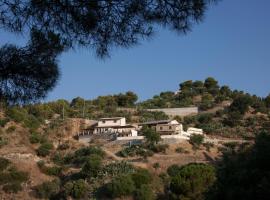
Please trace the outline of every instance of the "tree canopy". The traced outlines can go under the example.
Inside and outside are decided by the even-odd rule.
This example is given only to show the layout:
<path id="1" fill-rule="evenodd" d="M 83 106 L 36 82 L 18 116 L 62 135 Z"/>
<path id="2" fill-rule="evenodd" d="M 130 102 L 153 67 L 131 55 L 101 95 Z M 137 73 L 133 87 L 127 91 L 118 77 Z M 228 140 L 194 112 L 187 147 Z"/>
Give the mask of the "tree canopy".
<path id="1" fill-rule="evenodd" d="M 80 46 L 94 49 L 99 57 L 104 57 L 109 56 L 111 49 L 117 47 L 130 47 L 136 44 L 142 39 L 148 38 L 153 35 L 154 30 L 157 26 L 163 26 L 179 33 L 186 33 L 191 30 L 193 24 L 202 21 L 205 12 L 209 5 L 218 0 L 139 0 L 119 1 L 95 0 L 67 1 L 62 0 L 58 1 L 42 0 L 4 0 L 0 2 L 0 29 L 19 34 L 27 34 L 34 31 L 40 36 L 34 38 L 32 33 L 27 47 L 21 48 L 11 45 L 4 45 L 0 50 L 0 97 L 9 102 L 20 102 L 33 101 L 44 97 L 55 85 L 59 75 L 56 56 L 66 49 Z"/>

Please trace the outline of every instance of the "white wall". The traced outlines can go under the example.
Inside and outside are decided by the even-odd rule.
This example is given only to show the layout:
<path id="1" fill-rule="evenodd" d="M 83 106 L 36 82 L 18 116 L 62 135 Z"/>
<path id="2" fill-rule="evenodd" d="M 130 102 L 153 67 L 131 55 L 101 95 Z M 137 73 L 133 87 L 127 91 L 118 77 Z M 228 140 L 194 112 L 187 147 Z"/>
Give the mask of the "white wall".
<path id="1" fill-rule="evenodd" d="M 107 127 L 114 126 L 125 126 L 126 124 L 126 119 L 124 118 L 120 118 L 122 119 L 100 119 L 98 122 L 98 126 L 107 126 L 105 127 L 109 126 Z"/>

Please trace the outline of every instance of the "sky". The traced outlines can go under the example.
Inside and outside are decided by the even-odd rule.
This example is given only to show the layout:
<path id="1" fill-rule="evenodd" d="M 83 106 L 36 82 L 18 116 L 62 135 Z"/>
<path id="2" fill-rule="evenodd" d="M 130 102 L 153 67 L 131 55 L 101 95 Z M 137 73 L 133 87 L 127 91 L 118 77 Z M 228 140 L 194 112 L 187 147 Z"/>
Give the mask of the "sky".
<path id="1" fill-rule="evenodd" d="M 57 85 L 48 95 L 45 101 L 49 101 L 63 98 L 69 100 L 79 96 L 87 99 L 91 99 L 101 95 L 117 94 L 121 92 L 132 91 L 138 94 L 140 101 L 149 98 L 163 91 L 176 91 L 180 83 L 186 80 L 203 80 L 210 76 L 216 78 L 220 85 L 228 85 L 233 89 L 243 90 L 247 92 L 261 96 L 267 96 L 270 92 L 270 0 L 221 0 L 218 4 L 211 7 L 207 12 L 204 20 L 201 24 L 194 25 L 193 30 L 186 35 L 179 35 L 174 32 L 168 30 L 162 29 L 157 32 L 155 37 L 147 41 L 141 41 L 140 45 L 129 49 L 117 49 L 112 52 L 110 58 L 103 60 L 98 59 L 90 49 L 81 49 L 71 50 L 60 56 L 59 61 L 61 76 Z M 8 42 L 20 45 L 24 44 L 26 40 L 22 37 L 15 36 L 9 33 L 0 32 L 0 45 Z"/>

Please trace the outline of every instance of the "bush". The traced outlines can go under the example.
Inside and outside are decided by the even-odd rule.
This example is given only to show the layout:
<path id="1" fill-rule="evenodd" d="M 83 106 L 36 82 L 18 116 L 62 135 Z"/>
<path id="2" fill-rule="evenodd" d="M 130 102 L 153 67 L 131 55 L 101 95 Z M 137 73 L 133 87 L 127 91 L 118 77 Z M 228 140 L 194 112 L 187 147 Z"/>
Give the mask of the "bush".
<path id="1" fill-rule="evenodd" d="M 153 168 L 156 169 L 160 168 L 160 164 L 157 162 L 153 164 Z"/>
<path id="2" fill-rule="evenodd" d="M 9 119 L 7 118 L 3 118 L 5 119 L 0 119 L 0 125 L 1 127 L 5 127 L 5 126 L 9 121 Z"/>
<path id="3" fill-rule="evenodd" d="M 66 196 L 71 196 L 76 199 L 80 199 L 84 197 L 87 191 L 87 186 L 84 180 L 80 179 L 72 182 L 67 182 L 64 186 L 64 192 Z"/>
<path id="4" fill-rule="evenodd" d="M 153 152 L 158 153 L 163 152 L 161 153 L 166 153 L 166 150 L 169 146 L 166 144 L 158 144 L 156 145 L 155 145 L 150 148 Z"/>
<path id="5" fill-rule="evenodd" d="M 19 123 L 24 121 L 27 117 L 27 113 L 25 109 L 17 107 L 11 107 L 6 111 L 6 115 L 10 118 L 16 122 L 18 122 Z"/>
<path id="6" fill-rule="evenodd" d="M 134 167 L 130 164 L 126 162 L 122 161 L 120 162 L 114 162 L 107 165 L 102 169 L 102 174 L 105 176 L 112 176 L 112 177 L 126 174 L 130 174 L 134 172 L 135 171 Z"/>
<path id="7" fill-rule="evenodd" d="M 7 133 L 11 133 L 15 131 L 16 129 L 16 127 L 15 126 L 11 126 L 9 127 L 8 127 L 6 131 Z"/>
<path id="8" fill-rule="evenodd" d="M 84 147 L 74 152 L 76 153 L 72 154 L 66 155 L 64 159 L 66 164 L 68 164 L 72 163 L 78 166 L 80 166 L 84 164 L 85 162 L 89 160 L 89 155 L 90 157 L 96 155 L 100 157 L 101 158 L 103 158 L 105 155 L 104 151 L 100 148 L 99 147 L 95 147 L 89 146 L 91 147 Z"/>
<path id="9" fill-rule="evenodd" d="M 52 176 L 60 176 L 62 173 L 62 168 L 57 166 L 48 167 L 46 166 L 44 161 L 39 161 L 37 164 L 41 171 L 45 174 Z"/>
<path id="10" fill-rule="evenodd" d="M 175 164 L 173 165 L 172 165 L 169 167 L 168 167 L 167 171 L 168 175 L 172 177 L 176 176 L 181 168 L 181 167 Z"/>
<path id="11" fill-rule="evenodd" d="M 117 151 L 117 155 L 122 157 L 126 157 L 131 156 L 129 157 L 137 156 L 141 156 L 146 157 L 151 156 L 153 155 L 153 151 L 148 149 L 143 149 L 145 148 L 141 145 L 133 145 L 131 146 L 126 148 L 118 152 Z"/>
<path id="12" fill-rule="evenodd" d="M 43 143 L 45 144 L 41 144 L 40 147 L 35 151 L 37 151 L 37 155 L 40 156 L 44 157 L 50 154 L 50 152 L 53 147 L 54 146 L 50 143 Z"/>
<path id="13" fill-rule="evenodd" d="M 111 197 L 114 198 L 130 195 L 135 191 L 135 186 L 133 181 L 130 175 L 121 175 L 123 176 L 119 176 L 113 179 L 112 182 L 106 185 L 107 194 Z"/>
<path id="14" fill-rule="evenodd" d="M 62 156 L 62 154 L 58 152 L 57 152 L 51 157 L 53 158 L 51 158 L 54 163 L 58 165 L 63 165 L 65 162 L 64 156 Z"/>
<path id="15" fill-rule="evenodd" d="M 41 135 L 41 134 L 36 132 L 32 132 L 30 136 L 29 135 L 29 139 L 32 144 L 41 143 L 41 144 L 46 142 L 46 141 L 45 137 Z"/>
<path id="16" fill-rule="evenodd" d="M 148 184 L 152 181 L 152 177 L 148 170 L 144 169 L 140 169 L 138 170 L 134 173 L 131 176 L 134 183 L 137 188 L 138 188 L 142 185 L 144 184 Z"/>
<path id="17" fill-rule="evenodd" d="M 0 172 L 4 170 L 10 165 L 10 161 L 4 158 L 0 157 Z"/>
<path id="18" fill-rule="evenodd" d="M 10 165 L 8 162 L 8 161 L 1 159 L 2 162 L 3 160 L 2 167 L 2 172 L 0 172 L 0 186 L 3 185 L 3 189 L 4 191 L 9 193 L 11 192 L 16 193 L 22 189 L 21 184 L 29 180 L 29 175 L 27 172 L 23 172 L 19 171 L 14 167 L 9 167 L 7 170 L 8 165 Z M 6 164 L 3 164 L 4 163 Z"/>
<path id="19" fill-rule="evenodd" d="M 60 181 L 57 179 L 56 179 L 52 181 L 45 182 L 35 187 L 36 196 L 39 198 L 50 198 L 56 195 L 60 190 Z"/>
<path id="20" fill-rule="evenodd" d="M 83 167 L 81 172 L 84 177 L 97 177 L 98 173 L 101 169 L 102 162 L 102 158 L 98 155 L 91 155 L 93 156 L 89 156 L 86 162 Z"/>
<path id="21" fill-rule="evenodd" d="M 187 153 L 189 152 L 182 147 L 178 147 L 174 150 L 178 153 Z"/>
<path id="22" fill-rule="evenodd" d="M 15 182 L 13 183 L 4 185 L 3 188 L 3 190 L 7 193 L 16 193 L 22 190 L 22 187 L 20 183 L 19 182 Z"/>
<path id="23" fill-rule="evenodd" d="M 67 143 L 62 143 L 64 144 L 60 144 L 57 149 L 60 150 L 65 150 L 69 149 L 69 144 Z"/>
<path id="24" fill-rule="evenodd" d="M 202 144 L 204 140 L 204 136 L 202 135 L 195 134 L 190 136 L 190 141 L 189 139 L 190 144 L 194 145 L 193 146 L 193 147 L 198 148 L 199 148 L 201 144 Z"/>
<path id="25" fill-rule="evenodd" d="M 147 143 L 152 146 L 155 144 L 157 144 L 161 139 L 160 134 L 158 133 L 154 130 L 150 128 L 144 127 L 143 126 L 142 133 L 145 137 Z"/>
<path id="26" fill-rule="evenodd" d="M 154 194 L 151 187 L 148 185 L 142 185 L 140 188 L 135 191 L 135 199 L 138 200 L 153 200 L 155 199 Z"/>
<path id="27" fill-rule="evenodd" d="M 171 180 L 170 187 L 171 192 L 176 196 L 180 197 L 180 198 L 193 200 L 204 199 L 204 193 L 212 186 L 215 181 L 216 177 L 215 176 L 215 170 L 212 166 L 204 164 L 188 164 L 178 169 L 178 170 L 172 178 Z"/>

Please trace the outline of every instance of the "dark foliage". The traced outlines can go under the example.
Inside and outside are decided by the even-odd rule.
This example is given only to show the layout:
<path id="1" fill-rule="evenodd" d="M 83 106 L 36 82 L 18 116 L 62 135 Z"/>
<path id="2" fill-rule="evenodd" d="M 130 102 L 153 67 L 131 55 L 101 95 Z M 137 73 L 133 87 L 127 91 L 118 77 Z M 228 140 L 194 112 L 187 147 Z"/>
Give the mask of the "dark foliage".
<path id="1" fill-rule="evenodd" d="M 171 199 L 178 199 L 203 200 L 204 198 L 204 193 L 208 191 L 208 190 L 213 184 L 215 180 L 215 170 L 212 166 L 204 164 L 200 164 L 194 163 L 196 164 L 189 164 L 182 167 L 174 167 L 173 170 L 173 174 L 171 171 L 172 178 L 171 176 L 170 190 L 172 193 L 171 197 L 173 198 Z"/>
<path id="2" fill-rule="evenodd" d="M 154 31 L 157 24 L 171 29 L 180 33 L 185 33 L 189 31 L 194 23 L 202 21 L 205 12 L 209 5 L 218 0 L 141 0 L 119 1 L 114 0 L 110 1 L 102 0 L 80 1 L 22 0 L 5 0 L 0 2 L 0 27 L 7 31 L 18 33 L 28 33 L 32 31 L 31 38 L 28 46 L 21 48 L 11 45 L 5 45 L 0 50 L 0 98 L 10 102 L 24 102 L 33 101 L 44 97 L 55 85 L 59 74 L 56 60 L 56 56 L 66 48 L 78 46 L 89 47 L 95 49 L 98 56 L 103 57 L 108 56 L 111 49 L 115 47 L 129 47 L 138 43 L 140 39 L 148 38 Z M 125 104 L 127 100 L 120 100 Z"/>
<path id="3" fill-rule="evenodd" d="M 60 181 L 57 179 L 56 179 L 52 181 L 45 182 L 39 185 L 34 188 L 35 190 L 36 195 L 38 198 L 42 198 L 47 199 L 54 197 L 60 190 Z"/>
<path id="4" fill-rule="evenodd" d="M 144 38 L 150 36 L 153 32 L 153 28 L 156 24 L 164 26 L 181 33 L 185 33 L 191 29 L 193 23 L 199 22 L 203 19 L 204 13 L 211 2 L 215 2 L 217 0 L 179 0 L 175 1 L 159 0 L 149 1 L 151 0 L 109 1 L 102 0 L 80 1 L 53 1 L 45 0 L 31 1 L 5 0 L 0 3 L 0 24 L 4 29 L 15 32 L 23 32 L 34 27 L 43 32 L 52 32 L 61 35 L 61 40 L 71 46 L 77 45 L 88 46 L 95 48 L 99 56 L 103 56 L 108 55 L 110 48 L 115 46 L 128 47 L 138 43 L 139 38 Z"/>
<path id="5" fill-rule="evenodd" d="M 241 200 L 250 200 L 257 199 L 264 200 L 269 199 L 270 194 L 269 190 L 270 184 L 270 164 L 269 160 L 270 154 L 270 134 L 264 131 L 257 136 L 254 146 L 250 147 L 244 146 L 237 151 L 233 150 L 229 151 L 225 151 L 223 158 L 217 169 L 217 182 L 213 188 L 213 190 L 209 192 L 210 199 L 227 200 L 232 200 L 236 199 Z"/>
<path id="6" fill-rule="evenodd" d="M 138 170 L 134 173 L 132 175 L 132 179 L 136 187 L 138 188 L 145 184 L 149 184 L 152 180 L 152 176 L 149 172 L 149 171 L 144 169 L 140 169 Z"/>
<path id="7" fill-rule="evenodd" d="M 110 183 L 106 185 L 106 191 L 107 195 L 113 198 L 125 196 L 131 195 L 134 191 L 135 190 L 135 186 L 133 181 L 130 175 L 124 175 L 116 177 Z"/>
<path id="8" fill-rule="evenodd" d="M 44 34 L 35 30 L 31 31 L 31 40 L 27 46 L 22 48 L 12 45 L 5 45 L 0 50 L 0 99 L 6 99 L 9 103 L 19 102 L 23 103 L 36 100 L 45 97 L 46 93 L 54 87 L 57 81 L 59 74 L 56 58 L 59 53 L 63 51 L 63 47 L 60 43 L 58 36 L 52 33 Z"/>

